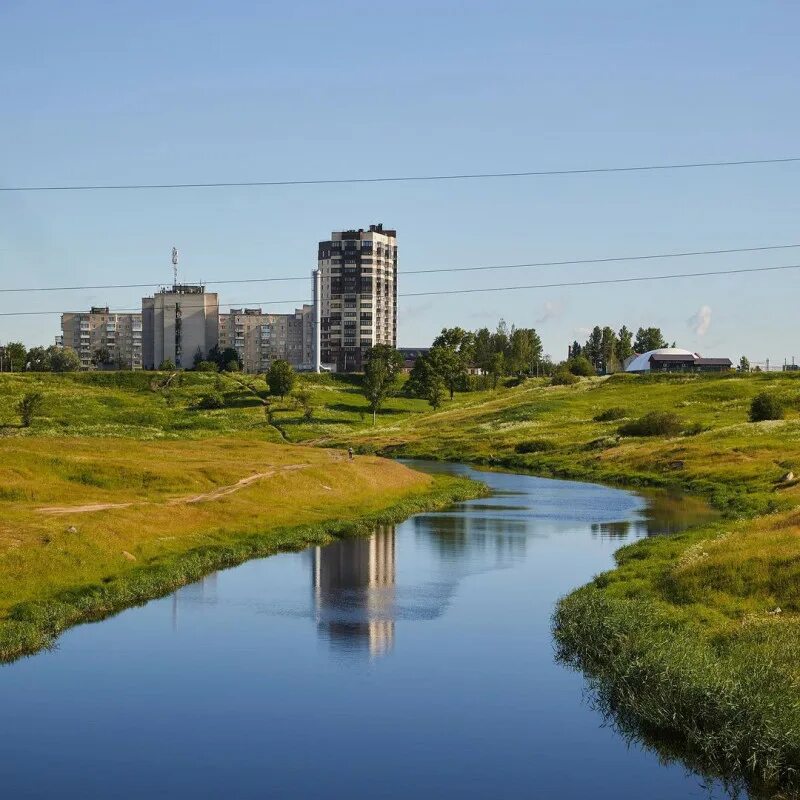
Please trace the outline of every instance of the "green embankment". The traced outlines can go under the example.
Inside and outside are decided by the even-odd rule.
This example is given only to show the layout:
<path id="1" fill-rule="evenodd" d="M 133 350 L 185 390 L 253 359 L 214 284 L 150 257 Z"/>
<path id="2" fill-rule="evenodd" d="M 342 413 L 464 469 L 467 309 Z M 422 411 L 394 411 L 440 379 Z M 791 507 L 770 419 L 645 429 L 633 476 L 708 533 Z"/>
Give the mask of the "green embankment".
<path id="1" fill-rule="evenodd" d="M 667 757 L 679 755 L 697 768 L 742 782 L 758 792 L 795 787 L 800 757 L 800 484 L 787 473 L 800 474 L 800 375 L 767 375 L 614 377 L 582 380 L 575 386 L 550 386 L 542 379 L 495 391 L 460 394 L 436 413 L 421 401 L 399 397 L 389 400 L 373 426 L 355 377 L 311 376 L 300 381 L 310 396 L 312 412 L 293 401 L 273 402 L 268 418 L 265 412 L 266 388 L 261 378 L 185 374 L 163 387 L 165 375 L 1 376 L 0 423 L 14 440 L 112 436 L 161 441 L 226 437 L 241 442 L 286 441 L 328 447 L 352 446 L 359 452 L 491 463 L 544 475 L 682 490 L 704 497 L 725 514 L 721 520 L 675 537 L 645 540 L 618 551 L 619 566 L 561 601 L 553 624 L 563 659 L 588 672 L 601 702 L 622 728 L 659 747 Z M 634 437 L 620 435 L 621 426 L 651 411 L 677 414 L 680 433 L 668 436 Z M 42 414 L 28 431 L 17 428 L 12 402 L 36 384 L 46 396 Z M 787 412 L 783 420 L 748 422 L 751 398 L 764 391 L 780 397 Z M 223 393 L 225 408 L 211 411 L 194 410 L 200 395 L 210 391 Z"/>

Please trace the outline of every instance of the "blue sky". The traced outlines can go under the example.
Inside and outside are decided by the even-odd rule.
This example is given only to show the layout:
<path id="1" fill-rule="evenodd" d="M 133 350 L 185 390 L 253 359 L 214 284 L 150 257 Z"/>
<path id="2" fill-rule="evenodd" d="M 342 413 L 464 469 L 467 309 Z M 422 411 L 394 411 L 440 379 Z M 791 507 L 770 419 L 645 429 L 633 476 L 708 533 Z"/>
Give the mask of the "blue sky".
<path id="1" fill-rule="evenodd" d="M 789 2 L 428 2 L 381 3 L 45 2 L 6 0 L 0 5 L 0 185 L 233 181 L 528 170 L 798 156 L 799 6 Z M 169 281 L 171 246 L 179 246 L 184 280 L 304 275 L 315 266 L 316 242 L 334 230 L 380 222 L 398 229 L 401 293 L 443 288 L 541 283 L 621 276 L 800 263 L 799 250 L 613 265 L 556 267 L 460 275 L 406 276 L 404 270 L 798 243 L 800 164 L 704 170 L 432 183 L 101 193 L 0 193 L 0 286 Z M 800 354 L 796 331 L 798 272 L 400 300 L 400 345 L 426 345 L 442 325 L 494 326 L 498 319 L 539 329 L 547 351 L 557 358 L 593 324 L 660 325 L 669 339 L 706 354 L 778 360 Z M 0 311 L 139 305 L 141 291 L 110 290 L 56 294 L 0 295 Z M 288 311 L 277 301 L 308 298 L 311 283 L 220 287 L 221 303 L 254 303 Z M 58 317 L 0 317 L 0 341 L 20 337 L 30 344 L 47 344 L 58 331 Z"/>

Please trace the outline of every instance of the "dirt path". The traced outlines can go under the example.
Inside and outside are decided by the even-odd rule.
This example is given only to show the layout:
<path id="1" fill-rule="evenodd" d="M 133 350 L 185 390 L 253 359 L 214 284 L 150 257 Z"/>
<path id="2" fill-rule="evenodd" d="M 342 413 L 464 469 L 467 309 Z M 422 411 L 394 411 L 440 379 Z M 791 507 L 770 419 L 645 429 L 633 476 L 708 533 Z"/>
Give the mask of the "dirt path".
<path id="1" fill-rule="evenodd" d="M 192 504 L 213 501 L 234 493 L 260 480 L 272 477 L 277 474 L 305 469 L 311 465 L 301 464 L 291 464 L 282 467 L 251 475 L 241 479 L 233 484 L 219 487 L 209 492 L 183 497 L 175 498 L 156 504 L 147 501 L 119 503 L 98 503 L 75 506 L 65 506 L 43 507 L 36 510 L 40 513 L 50 515 L 62 515 L 82 513 L 90 513 L 108 510 L 126 508 L 138 505 L 155 505 L 172 506 Z"/>

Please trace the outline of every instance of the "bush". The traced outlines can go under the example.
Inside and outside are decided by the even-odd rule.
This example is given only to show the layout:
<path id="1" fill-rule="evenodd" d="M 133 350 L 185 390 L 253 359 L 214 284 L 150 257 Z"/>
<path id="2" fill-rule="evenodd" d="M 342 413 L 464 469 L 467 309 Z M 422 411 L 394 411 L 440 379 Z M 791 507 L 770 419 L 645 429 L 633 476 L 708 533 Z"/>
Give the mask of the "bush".
<path id="1" fill-rule="evenodd" d="M 168 358 L 162 361 L 158 369 L 161 371 L 174 371 L 176 368 L 174 361 Z"/>
<path id="2" fill-rule="evenodd" d="M 201 396 L 196 403 L 196 409 L 207 410 L 220 409 L 225 407 L 224 397 L 218 392 L 212 392 Z"/>
<path id="3" fill-rule="evenodd" d="M 783 403 L 776 395 L 764 392 L 754 397 L 751 403 L 749 419 L 753 422 L 782 419 L 784 415 Z"/>
<path id="4" fill-rule="evenodd" d="M 34 417 L 38 412 L 43 401 L 43 396 L 41 392 L 33 391 L 25 394 L 18 402 L 16 407 L 21 419 L 23 427 L 29 427 Z"/>
<path id="5" fill-rule="evenodd" d="M 572 374 L 585 377 L 597 375 L 594 367 L 588 359 L 582 356 L 578 356 L 569 359 L 566 363 L 566 367 Z"/>
<path id="6" fill-rule="evenodd" d="M 194 369 L 199 372 L 217 372 L 218 370 L 217 364 L 215 362 L 206 360 L 202 360 L 197 362 Z"/>
<path id="7" fill-rule="evenodd" d="M 625 436 L 676 436 L 682 429 L 682 423 L 679 416 L 671 412 L 651 412 L 636 420 L 626 423 L 619 428 L 619 433 Z"/>
<path id="8" fill-rule="evenodd" d="M 558 385 L 572 385 L 579 382 L 579 377 L 571 372 L 565 367 L 562 366 L 556 369 L 551 379 L 551 385 L 557 386 Z"/>
<path id="9" fill-rule="evenodd" d="M 604 422 L 622 419 L 628 416 L 628 413 L 627 409 L 620 407 L 610 407 L 600 412 L 592 418 L 596 422 Z"/>
<path id="10" fill-rule="evenodd" d="M 707 425 L 700 422 L 694 422 L 689 425 L 683 432 L 685 436 L 694 436 L 707 431 L 710 430 L 710 426 Z"/>
<path id="11" fill-rule="evenodd" d="M 515 453 L 523 454 L 552 451 L 556 449 L 557 445 L 550 440 L 544 439 L 539 439 L 535 440 L 531 440 L 518 443 L 515 447 Z"/>

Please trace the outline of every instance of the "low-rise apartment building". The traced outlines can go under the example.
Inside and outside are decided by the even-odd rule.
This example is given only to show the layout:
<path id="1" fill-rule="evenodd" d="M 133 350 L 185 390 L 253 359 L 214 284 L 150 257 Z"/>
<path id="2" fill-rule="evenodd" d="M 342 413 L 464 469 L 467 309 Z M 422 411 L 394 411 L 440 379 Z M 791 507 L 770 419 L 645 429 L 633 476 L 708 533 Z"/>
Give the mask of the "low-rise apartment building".
<path id="1" fill-rule="evenodd" d="M 136 370 L 142 368 L 142 315 L 138 313 L 111 313 L 108 307 L 93 307 L 87 312 L 72 312 L 61 314 L 61 334 L 55 342 L 59 345 L 74 349 L 79 356 L 82 369 L 123 369 Z"/>

